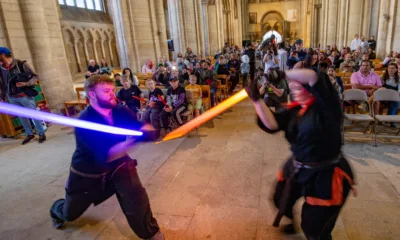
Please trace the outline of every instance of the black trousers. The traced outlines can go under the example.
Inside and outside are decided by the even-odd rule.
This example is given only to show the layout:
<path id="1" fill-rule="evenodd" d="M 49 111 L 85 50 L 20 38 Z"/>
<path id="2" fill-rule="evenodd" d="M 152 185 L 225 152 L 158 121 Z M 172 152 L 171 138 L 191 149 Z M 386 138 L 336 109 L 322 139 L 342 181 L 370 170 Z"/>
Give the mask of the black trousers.
<path id="1" fill-rule="evenodd" d="M 305 202 L 302 208 L 301 221 L 301 225 L 302 229 L 308 240 L 328 240 L 332 239 L 331 233 L 335 225 L 338 216 L 343 205 L 335 206 L 321 206 L 311 205 Z M 287 218 L 293 219 L 293 207 L 298 199 L 303 196 L 303 186 L 297 183 L 294 183 L 291 188 L 284 214 Z M 286 180 L 277 183 L 273 199 L 276 206 L 279 207 L 280 201 L 282 197 L 285 185 Z M 350 186 L 346 181 L 343 185 L 343 198 L 346 199 L 350 190 Z"/>
<path id="2" fill-rule="evenodd" d="M 137 173 L 135 160 L 130 160 L 127 162 L 123 163 L 117 168 L 103 177 L 99 178 L 84 177 L 73 172 L 70 173 L 66 187 L 66 192 L 65 199 L 61 199 L 56 201 L 51 208 L 50 213 L 53 218 L 57 218 L 66 221 L 73 221 L 82 215 L 92 203 L 97 205 L 104 201 L 115 194 L 131 228 L 138 237 L 145 239 L 149 239 L 155 235 L 160 229 L 156 220 L 153 216 L 151 210 L 148 196 L 140 181 Z"/>
<path id="3" fill-rule="evenodd" d="M 164 129 L 168 129 L 170 128 L 169 124 L 169 120 L 168 117 L 171 116 L 173 117 L 176 122 L 180 125 L 184 125 L 182 124 L 184 123 L 182 118 L 181 115 L 183 113 L 187 110 L 186 106 L 180 106 L 179 108 L 175 108 L 170 112 L 166 112 L 164 109 L 161 113 L 160 116 L 163 126 Z"/>

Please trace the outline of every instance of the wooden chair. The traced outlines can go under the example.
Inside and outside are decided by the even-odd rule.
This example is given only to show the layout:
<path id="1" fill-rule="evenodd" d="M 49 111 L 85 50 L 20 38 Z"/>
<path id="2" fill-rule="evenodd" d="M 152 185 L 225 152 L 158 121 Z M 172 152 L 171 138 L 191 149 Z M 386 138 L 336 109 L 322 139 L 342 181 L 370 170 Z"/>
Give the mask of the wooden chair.
<path id="1" fill-rule="evenodd" d="M 208 85 L 201 85 L 202 93 L 202 104 L 204 109 L 207 110 L 211 108 L 211 97 L 210 86 Z"/>
<path id="2" fill-rule="evenodd" d="M 69 117 L 69 113 L 68 108 L 72 106 L 75 107 L 75 106 L 79 106 L 81 111 L 85 109 L 86 106 L 88 106 L 88 104 L 86 101 L 86 99 L 82 99 L 80 93 L 85 91 L 83 87 L 77 87 L 75 89 L 77 96 L 77 100 L 65 101 L 64 103 L 64 107 L 66 114 L 67 117 Z"/>
<path id="3" fill-rule="evenodd" d="M 340 77 L 344 77 L 344 72 L 338 72 L 337 71 L 336 76 Z"/>
<path id="4" fill-rule="evenodd" d="M 193 109 L 189 110 L 189 109 L 185 111 L 185 112 L 181 114 L 181 116 L 186 117 L 186 122 L 188 122 L 194 118 L 194 109 L 195 105 L 194 100 L 194 95 L 192 90 L 186 90 L 186 102 L 189 103 L 187 104 L 192 103 L 193 107 Z"/>
<path id="5" fill-rule="evenodd" d="M 221 90 L 221 94 L 223 94 L 224 99 L 228 97 L 229 89 L 228 82 L 229 76 L 227 75 L 220 74 L 222 75 L 217 75 L 217 78 L 219 82 L 219 89 Z M 224 82 L 225 82 L 225 84 L 221 83 Z"/>
<path id="6" fill-rule="evenodd" d="M 344 72 L 344 77 L 351 77 L 352 73 L 353 72 Z"/>

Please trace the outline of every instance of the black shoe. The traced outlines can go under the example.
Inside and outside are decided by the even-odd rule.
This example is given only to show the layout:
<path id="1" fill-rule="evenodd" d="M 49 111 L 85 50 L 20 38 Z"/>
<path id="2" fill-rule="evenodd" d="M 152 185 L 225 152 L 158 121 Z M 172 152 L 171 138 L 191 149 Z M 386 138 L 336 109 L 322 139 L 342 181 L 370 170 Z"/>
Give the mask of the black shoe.
<path id="1" fill-rule="evenodd" d="M 22 145 L 24 145 L 29 142 L 33 139 L 34 139 L 34 135 L 27 135 L 29 136 L 25 136 L 27 137 L 23 140 Z"/>
<path id="2" fill-rule="evenodd" d="M 52 227 L 56 229 L 62 229 L 67 223 L 66 221 L 53 217 L 52 218 Z"/>
<path id="3" fill-rule="evenodd" d="M 40 134 L 39 137 L 39 141 L 37 142 L 42 143 L 46 140 L 46 138 L 45 134 Z"/>
<path id="4" fill-rule="evenodd" d="M 295 234 L 296 234 L 296 230 L 295 229 L 294 224 L 286 224 L 288 225 L 284 225 L 282 229 L 282 231 L 283 233 L 288 235 Z"/>

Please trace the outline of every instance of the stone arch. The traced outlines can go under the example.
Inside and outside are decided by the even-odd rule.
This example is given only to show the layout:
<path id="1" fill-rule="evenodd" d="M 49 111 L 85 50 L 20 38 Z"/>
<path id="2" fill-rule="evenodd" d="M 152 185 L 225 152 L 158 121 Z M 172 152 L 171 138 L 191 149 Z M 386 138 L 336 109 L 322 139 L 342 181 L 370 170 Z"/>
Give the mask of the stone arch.
<path id="1" fill-rule="evenodd" d="M 261 35 L 263 36 L 264 34 L 272 29 L 278 32 L 282 35 L 283 34 L 283 30 L 282 27 L 284 23 L 284 19 L 283 15 L 279 11 L 273 10 L 271 11 L 265 12 L 261 18 L 260 25 L 261 23 Z"/>

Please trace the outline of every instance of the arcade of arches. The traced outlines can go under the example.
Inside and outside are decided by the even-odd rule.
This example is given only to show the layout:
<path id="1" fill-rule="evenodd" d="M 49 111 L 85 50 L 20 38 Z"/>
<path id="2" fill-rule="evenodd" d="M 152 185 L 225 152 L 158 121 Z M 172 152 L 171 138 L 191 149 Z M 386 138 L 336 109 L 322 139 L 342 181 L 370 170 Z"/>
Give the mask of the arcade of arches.
<path id="1" fill-rule="evenodd" d="M 356 33 L 368 37 L 372 35 L 376 36 L 378 58 L 387 55 L 391 50 L 400 48 L 400 31 L 394 31 L 400 28 L 400 5 L 397 0 L 191 0 L 103 0 L 104 12 L 59 4 L 57 0 L 0 0 L 0 46 L 10 47 L 16 58 L 27 60 L 35 69 L 39 75 L 48 99 L 53 110 L 58 111 L 62 106 L 64 101 L 73 98 L 73 83 L 82 80 L 90 59 L 99 60 L 103 58 L 114 68 L 130 67 L 134 72 L 138 71 L 147 59 L 155 60 L 164 55 L 174 60 L 178 52 L 185 52 L 186 47 L 191 47 L 195 53 L 204 56 L 212 55 L 226 43 L 241 45 L 244 40 L 260 41 L 267 32 L 276 31 L 285 39 L 292 41 L 298 38 L 303 38 L 306 47 L 322 47 L 335 43 L 339 46 L 348 46 Z M 173 40 L 174 51 L 169 51 L 167 42 L 169 39 Z"/>

